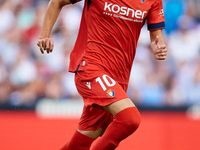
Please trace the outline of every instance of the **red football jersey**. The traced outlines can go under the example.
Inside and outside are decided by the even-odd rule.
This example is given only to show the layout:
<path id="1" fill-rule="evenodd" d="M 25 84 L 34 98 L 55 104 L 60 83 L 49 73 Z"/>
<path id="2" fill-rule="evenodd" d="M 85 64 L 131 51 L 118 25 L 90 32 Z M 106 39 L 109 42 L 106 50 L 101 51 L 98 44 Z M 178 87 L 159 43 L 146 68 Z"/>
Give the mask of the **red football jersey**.
<path id="1" fill-rule="evenodd" d="M 155 30 L 165 28 L 165 23 L 162 2 L 162 0 L 95 0 L 85 0 L 81 23 L 76 43 L 72 52 L 70 56 L 70 62 L 69 71 L 73 72 L 85 70 L 95 70 L 99 68 L 105 71 L 114 79 L 120 83 L 124 84 L 128 84 L 131 69 L 135 54 L 137 43 L 140 33 L 141 29 L 147 20 L 148 28 L 150 30 Z M 73 4 L 78 0 L 71 0 Z"/>

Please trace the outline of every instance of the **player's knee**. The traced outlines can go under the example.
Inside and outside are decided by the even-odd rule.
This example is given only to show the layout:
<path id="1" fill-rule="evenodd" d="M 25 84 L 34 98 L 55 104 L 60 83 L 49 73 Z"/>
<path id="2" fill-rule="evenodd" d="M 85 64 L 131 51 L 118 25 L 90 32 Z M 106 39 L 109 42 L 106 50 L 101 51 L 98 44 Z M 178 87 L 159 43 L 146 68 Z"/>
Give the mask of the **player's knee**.
<path id="1" fill-rule="evenodd" d="M 116 119 L 121 121 L 122 125 L 123 123 L 124 125 L 125 132 L 127 132 L 127 134 L 132 134 L 139 126 L 141 121 L 141 117 L 139 112 L 136 107 L 132 107 L 128 108 L 124 110 L 123 109 L 123 113 L 122 111 L 121 114 L 116 115 Z"/>
<path id="2" fill-rule="evenodd" d="M 126 124 L 126 128 L 130 131 L 129 132 L 133 133 L 136 129 L 137 131 L 137 129 L 139 126 L 141 121 L 141 117 L 139 113 L 139 112 L 132 115 L 130 113 L 129 118 L 129 120 L 127 120 Z"/>

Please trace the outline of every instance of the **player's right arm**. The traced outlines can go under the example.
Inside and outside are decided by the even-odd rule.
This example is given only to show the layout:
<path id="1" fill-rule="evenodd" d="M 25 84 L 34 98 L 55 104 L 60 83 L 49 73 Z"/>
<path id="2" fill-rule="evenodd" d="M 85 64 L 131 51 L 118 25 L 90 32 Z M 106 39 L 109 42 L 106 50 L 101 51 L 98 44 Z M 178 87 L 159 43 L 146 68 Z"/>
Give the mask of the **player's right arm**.
<path id="1" fill-rule="evenodd" d="M 53 39 L 49 37 L 52 29 L 56 21 L 61 10 L 63 6 L 70 4 L 71 4 L 71 1 L 69 0 L 50 0 L 49 4 L 48 5 L 47 9 L 43 22 L 41 30 L 37 44 L 40 49 L 40 50 L 43 55 L 45 49 L 47 52 L 48 53 L 53 51 L 54 43 Z"/>

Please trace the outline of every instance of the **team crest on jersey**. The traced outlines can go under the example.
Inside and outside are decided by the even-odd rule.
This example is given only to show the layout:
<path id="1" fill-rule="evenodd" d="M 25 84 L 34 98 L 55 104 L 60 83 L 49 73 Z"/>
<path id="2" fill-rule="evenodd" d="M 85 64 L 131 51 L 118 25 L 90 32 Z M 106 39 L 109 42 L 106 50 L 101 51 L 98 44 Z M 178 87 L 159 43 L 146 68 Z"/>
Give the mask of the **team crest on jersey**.
<path id="1" fill-rule="evenodd" d="M 142 3 L 146 2 L 144 1 L 146 0 L 141 0 Z"/>
<path id="2" fill-rule="evenodd" d="M 107 91 L 107 96 L 111 98 L 114 97 L 115 93 L 113 89 L 112 91 L 111 89 Z"/>

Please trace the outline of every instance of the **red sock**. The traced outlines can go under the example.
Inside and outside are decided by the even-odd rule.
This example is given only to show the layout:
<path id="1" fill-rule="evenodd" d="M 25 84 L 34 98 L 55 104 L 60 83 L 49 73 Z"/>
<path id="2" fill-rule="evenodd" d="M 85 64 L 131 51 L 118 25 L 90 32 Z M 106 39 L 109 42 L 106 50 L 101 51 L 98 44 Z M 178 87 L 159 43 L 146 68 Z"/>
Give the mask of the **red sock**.
<path id="1" fill-rule="evenodd" d="M 92 149 L 93 150 L 113 150 L 118 146 L 121 141 L 133 133 L 139 126 L 141 120 L 139 111 L 138 111 L 136 107 L 130 107 L 121 111 L 115 116 L 115 120 L 109 125 L 103 135 L 99 139 Z"/>
<path id="2" fill-rule="evenodd" d="M 85 135 L 80 133 L 81 132 L 76 131 L 70 141 L 65 144 L 60 150 L 89 150 L 90 147 L 92 143 L 95 139 L 89 137 Z"/>

